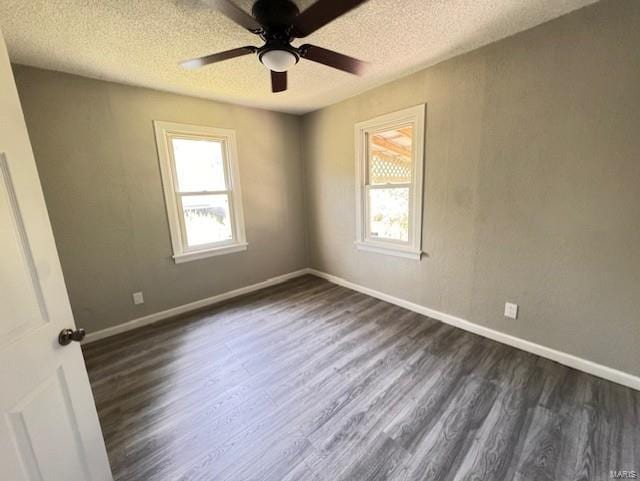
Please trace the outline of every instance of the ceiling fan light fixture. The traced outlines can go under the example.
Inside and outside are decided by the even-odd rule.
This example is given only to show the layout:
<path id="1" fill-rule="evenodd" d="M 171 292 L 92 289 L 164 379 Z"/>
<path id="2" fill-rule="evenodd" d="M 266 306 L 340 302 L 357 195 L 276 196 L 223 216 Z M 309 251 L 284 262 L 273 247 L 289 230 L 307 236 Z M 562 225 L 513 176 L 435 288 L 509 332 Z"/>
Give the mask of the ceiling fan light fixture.
<path id="1" fill-rule="evenodd" d="M 317 0 L 301 13 L 294 0 L 254 0 L 251 15 L 238 6 L 234 0 L 203 0 L 207 5 L 221 13 L 251 33 L 257 35 L 265 43 L 260 47 L 250 45 L 179 62 L 183 68 L 192 69 L 251 54 L 256 54 L 260 62 L 270 71 L 272 93 L 287 91 L 288 76 L 287 71 L 296 64 L 301 58 L 351 74 L 362 75 L 367 64 L 361 60 L 327 49 L 309 44 L 295 47 L 290 43 L 295 39 L 304 38 L 353 9 L 369 0 Z"/>
<path id="2" fill-rule="evenodd" d="M 296 54 L 289 50 L 279 49 L 270 49 L 261 53 L 259 57 L 260 61 L 269 69 L 276 72 L 285 72 L 298 62 L 299 58 Z"/>

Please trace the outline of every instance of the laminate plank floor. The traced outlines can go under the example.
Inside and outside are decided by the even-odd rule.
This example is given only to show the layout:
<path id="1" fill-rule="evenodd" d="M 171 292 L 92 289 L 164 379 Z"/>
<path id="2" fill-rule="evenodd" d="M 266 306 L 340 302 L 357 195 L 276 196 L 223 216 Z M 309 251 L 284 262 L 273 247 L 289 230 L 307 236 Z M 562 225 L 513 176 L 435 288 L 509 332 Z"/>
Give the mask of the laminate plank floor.
<path id="1" fill-rule="evenodd" d="M 610 480 L 610 470 L 640 471 L 640 393 L 463 331 L 390 304 L 307 275 L 174 321 L 164 322 L 82 346 L 115 481 L 202 481 L 479 480 L 595 480 Z"/>

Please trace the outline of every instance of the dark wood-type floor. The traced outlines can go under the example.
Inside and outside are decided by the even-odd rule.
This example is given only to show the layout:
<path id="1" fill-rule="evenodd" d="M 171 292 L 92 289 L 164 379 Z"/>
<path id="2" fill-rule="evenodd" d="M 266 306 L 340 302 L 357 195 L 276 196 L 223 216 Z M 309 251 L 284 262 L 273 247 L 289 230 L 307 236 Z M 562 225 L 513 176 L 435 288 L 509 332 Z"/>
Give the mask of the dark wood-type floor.
<path id="1" fill-rule="evenodd" d="M 301 480 L 517 480 L 609 480 L 609 470 L 640 470 L 640 393 L 463 331 L 356 292 L 308 276 L 267 289 L 183 319 L 157 324 L 83 347 L 115 480 L 121 481 L 220 480 L 248 481 Z"/>

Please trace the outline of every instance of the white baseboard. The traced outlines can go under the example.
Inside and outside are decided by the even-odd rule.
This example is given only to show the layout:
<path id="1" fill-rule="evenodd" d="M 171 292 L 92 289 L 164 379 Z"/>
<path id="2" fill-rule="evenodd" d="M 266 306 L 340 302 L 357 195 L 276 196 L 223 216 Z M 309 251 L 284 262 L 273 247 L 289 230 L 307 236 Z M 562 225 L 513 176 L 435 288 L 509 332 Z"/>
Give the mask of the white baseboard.
<path id="1" fill-rule="evenodd" d="M 83 343 L 89 343 L 160 321 L 216 304 L 226 300 L 246 294 L 271 286 L 282 283 L 288 280 L 310 273 L 309 269 L 305 268 L 297 271 L 271 278 L 261 282 L 196 301 L 142 317 L 128 321 L 122 324 L 91 333 L 87 334 Z"/>
<path id="2" fill-rule="evenodd" d="M 635 376 L 582 358 L 476 324 L 470 321 L 445 313 L 354 283 L 333 275 L 310 268 L 305 268 L 254 284 L 139 318 L 96 332 L 87 334 L 84 343 L 89 343 L 147 325 L 219 303 L 223 301 L 269 287 L 306 274 L 311 274 L 336 284 L 388 302 L 459 328 L 493 340 L 543 357 L 573 368 L 640 391 L 640 377 Z"/>
<path id="3" fill-rule="evenodd" d="M 482 326 L 461 318 L 445 313 L 372 289 L 354 283 L 333 275 L 313 269 L 307 269 L 307 272 L 328 281 L 399 306 L 445 323 L 496 341 L 540 356 L 570 367 L 593 375 L 640 391 L 640 377 L 636 376 L 554 349 Z"/>

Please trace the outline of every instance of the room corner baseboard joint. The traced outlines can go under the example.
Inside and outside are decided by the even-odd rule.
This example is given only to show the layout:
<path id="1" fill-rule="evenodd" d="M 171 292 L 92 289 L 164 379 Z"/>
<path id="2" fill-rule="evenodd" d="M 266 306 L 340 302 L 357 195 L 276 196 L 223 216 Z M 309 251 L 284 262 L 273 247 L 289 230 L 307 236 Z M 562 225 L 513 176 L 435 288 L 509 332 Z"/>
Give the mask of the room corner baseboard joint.
<path id="1" fill-rule="evenodd" d="M 139 318 L 99 331 L 87 334 L 84 343 L 90 343 L 147 325 L 210 306 L 243 295 L 308 274 L 324 279 L 330 282 L 362 293 L 429 317 L 458 328 L 542 357 L 581 371 L 631 388 L 640 391 L 640 377 L 582 358 L 501 332 L 440 311 L 363 286 L 331 274 L 311 268 L 305 268 L 271 278 L 261 282 L 229 291 L 207 298 Z"/>

